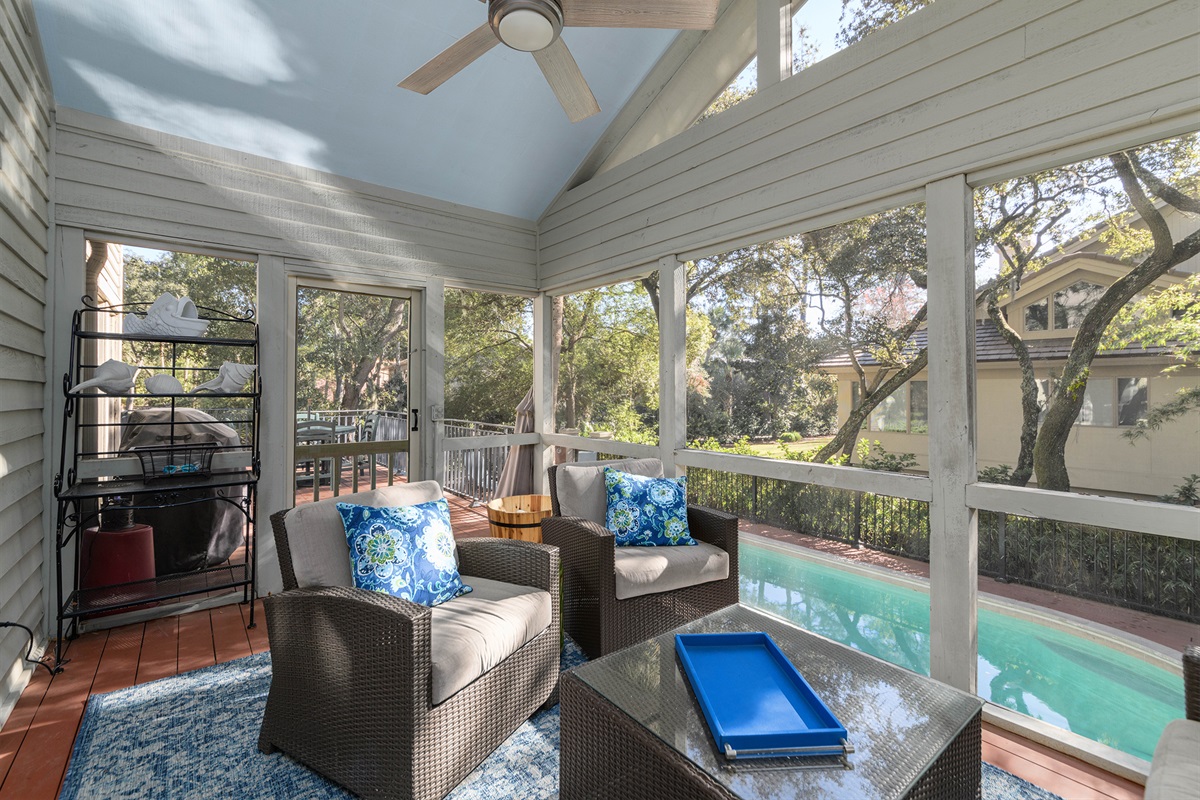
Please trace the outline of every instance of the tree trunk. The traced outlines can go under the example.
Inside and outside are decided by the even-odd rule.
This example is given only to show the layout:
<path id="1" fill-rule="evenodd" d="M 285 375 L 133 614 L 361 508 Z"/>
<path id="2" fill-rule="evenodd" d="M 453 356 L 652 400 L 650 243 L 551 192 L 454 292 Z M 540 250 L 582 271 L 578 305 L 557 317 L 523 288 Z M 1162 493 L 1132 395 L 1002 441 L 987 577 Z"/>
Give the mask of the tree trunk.
<path id="1" fill-rule="evenodd" d="M 640 283 L 649 296 L 655 315 L 656 320 L 661 322 L 660 309 L 660 301 L 658 281 L 658 274 L 654 273 L 640 279 Z"/>
<path id="2" fill-rule="evenodd" d="M 566 381 L 565 406 L 565 427 L 569 429 L 577 429 L 576 410 L 576 381 L 573 372 L 569 371 Z"/>
<path id="3" fill-rule="evenodd" d="M 1037 400 L 1037 391 L 1035 371 L 1028 347 L 1021 337 L 1009 324 L 999 307 L 995 289 L 988 292 L 987 313 L 1001 336 L 1013 349 L 1016 354 L 1021 373 L 1021 394 L 1022 424 L 1018 459 L 1009 481 L 1013 486 L 1026 486 L 1033 474 L 1034 464 L 1034 449 L 1038 434 L 1038 421 L 1040 410 Z"/>
<path id="4" fill-rule="evenodd" d="M 407 315 L 403 313 L 407 299 L 393 298 L 389 305 L 387 321 L 374 348 L 374 352 L 363 357 L 354 367 L 353 374 L 347 378 L 341 390 L 340 408 L 346 410 L 360 408 L 364 388 L 386 353 L 393 348 L 407 328 Z M 338 326 L 345 332 L 347 327 L 343 324 Z"/>
<path id="5" fill-rule="evenodd" d="M 551 328 L 551 376 L 549 389 L 551 396 L 551 429 L 556 431 L 556 418 L 559 395 L 560 373 L 560 363 L 563 346 L 564 296 L 558 295 L 553 298 L 552 305 Z"/>
<path id="6" fill-rule="evenodd" d="M 928 350 L 923 348 L 912 362 L 902 368 L 869 395 L 864 394 L 862 401 L 858 407 L 851 410 L 849 417 L 832 440 L 820 449 L 814 456 L 812 462 L 825 463 L 840 451 L 847 448 L 852 448 L 867 417 L 880 403 L 926 367 L 928 360 Z"/>
<path id="7" fill-rule="evenodd" d="M 1171 233 L 1159 212 L 1144 194 L 1129 156 L 1119 152 L 1110 157 L 1129 200 L 1151 232 L 1154 242 L 1154 251 L 1129 272 L 1110 286 L 1083 319 L 1074 340 L 1062 374 L 1054 389 L 1034 450 L 1034 466 L 1039 488 L 1060 491 L 1070 491 L 1065 451 L 1073 425 L 1081 407 L 1091 364 L 1099 348 L 1105 329 L 1127 303 L 1173 267 L 1200 253 L 1200 231 L 1195 232 L 1173 245 Z"/>

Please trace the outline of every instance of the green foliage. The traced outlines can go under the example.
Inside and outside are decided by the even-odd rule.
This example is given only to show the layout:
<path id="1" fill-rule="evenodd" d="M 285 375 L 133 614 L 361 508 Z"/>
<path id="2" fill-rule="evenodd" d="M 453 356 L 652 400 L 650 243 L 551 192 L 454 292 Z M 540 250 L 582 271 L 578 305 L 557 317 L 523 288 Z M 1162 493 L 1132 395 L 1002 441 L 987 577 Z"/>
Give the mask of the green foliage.
<path id="1" fill-rule="evenodd" d="M 890 472 L 901 472 L 917 465 L 917 460 L 914 453 L 892 453 L 887 451 L 879 441 L 875 441 L 872 446 L 868 444 L 867 439 L 859 441 L 858 452 L 861 464 L 865 469 Z"/>
<path id="2" fill-rule="evenodd" d="M 190 297 L 204 316 L 211 316 L 213 311 L 239 317 L 254 317 L 257 292 L 257 269 L 255 263 L 173 251 L 154 251 L 126 247 L 123 268 L 124 304 L 150 304 L 165 292 Z M 218 366 L 222 360 L 241 360 L 245 352 L 209 346 L 176 345 L 176 364 L 188 367 Z M 144 342 L 125 342 L 123 357 L 126 361 L 150 366 L 167 364 L 171 361 L 170 345 Z M 247 326 L 217 321 L 209 324 L 207 336 L 247 337 Z M 132 310 L 143 313 L 148 306 L 133 306 Z"/>
<path id="3" fill-rule="evenodd" d="M 517 407 L 532 385 L 533 360 L 532 351 L 532 303 L 528 298 L 492 293 L 448 289 L 445 294 L 445 418 L 513 425 Z"/>
<path id="4" fill-rule="evenodd" d="M 1002 464 L 1002 465 L 986 467 L 978 471 L 978 480 L 982 482 L 998 484 L 1010 484 L 1012 476 L 1012 469 L 1010 465 Z"/>
<path id="5" fill-rule="evenodd" d="M 408 299 L 302 287 L 297 292 L 296 345 L 297 350 L 296 407 L 301 410 L 372 408 L 400 412 L 408 408 L 409 304 Z"/>
<path id="6" fill-rule="evenodd" d="M 847 46 L 862 40 L 871 33 L 895 22 L 917 10 L 931 4 L 935 0 L 842 0 L 843 9 L 840 21 L 840 30 L 837 37 L 840 43 Z"/>
<path id="7" fill-rule="evenodd" d="M 1200 505 L 1200 474 L 1192 474 L 1185 477 L 1182 483 L 1176 486 L 1173 491 L 1157 498 L 1160 502 L 1183 505 L 1194 506 Z"/>
<path id="8" fill-rule="evenodd" d="M 745 87 L 739 87 L 736 80 L 723 90 L 697 120 L 695 124 L 699 124 L 720 114 L 731 107 L 756 94 L 755 86 Z"/>
<path id="9" fill-rule="evenodd" d="M 569 295 L 564 298 L 563 339 L 559 370 L 558 423 L 560 429 L 608 430 L 657 442 L 658 382 L 658 326 L 655 311 L 645 287 L 639 282 L 629 282 Z"/>
<path id="10" fill-rule="evenodd" d="M 257 292 L 257 272 L 255 263 L 173 251 L 150 251 L 130 247 L 124 262 L 124 298 L 126 303 L 152 302 L 164 292 L 190 297 L 198 306 L 237 316 L 252 314 L 255 308 Z"/>
<path id="11" fill-rule="evenodd" d="M 695 440 L 689 443 L 688 448 L 743 455 L 755 455 L 748 437 L 743 436 L 729 445 L 722 445 L 717 439 L 710 437 Z"/>

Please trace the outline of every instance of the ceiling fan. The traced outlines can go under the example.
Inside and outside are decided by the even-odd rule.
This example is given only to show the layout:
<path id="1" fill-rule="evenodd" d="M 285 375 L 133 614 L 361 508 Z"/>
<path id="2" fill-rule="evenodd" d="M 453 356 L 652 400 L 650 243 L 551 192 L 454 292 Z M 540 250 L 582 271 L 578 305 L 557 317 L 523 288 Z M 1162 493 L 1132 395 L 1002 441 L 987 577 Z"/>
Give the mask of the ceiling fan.
<path id="1" fill-rule="evenodd" d="M 718 0 L 480 0 L 488 4 L 488 21 L 436 56 L 398 84 L 402 87 L 426 95 L 500 43 L 516 50 L 531 52 L 545 77 L 571 121 L 576 122 L 598 113 L 600 109 L 577 64 L 560 35 L 563 27 L 710 29 L 716 21 Z"/>

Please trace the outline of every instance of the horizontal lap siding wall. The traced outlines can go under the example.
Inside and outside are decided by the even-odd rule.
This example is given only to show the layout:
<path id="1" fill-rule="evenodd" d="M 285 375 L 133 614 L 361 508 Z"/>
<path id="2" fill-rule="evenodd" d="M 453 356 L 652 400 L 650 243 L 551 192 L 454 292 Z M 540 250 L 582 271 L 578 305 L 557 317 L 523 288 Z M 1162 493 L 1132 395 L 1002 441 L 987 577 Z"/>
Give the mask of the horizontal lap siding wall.
<path id="1" fill-rule="evenodd" d="M 227 250 L 278 255 L 290 259 L 351 267 L 359 277 L 434 276 L 528 290 L 535 287 L 536 233 L 533 222 L 427 198 L 141 128 L 62 107 L 57 113 L 55 202 L 58 224 L 173 242 L 205 244 Z"/>
<path id="2" fill-rule="evenodd" d="M 540 227 L 542 287 L 564 286 L 601 273 L 654 262 L 664 255 L 701 252 L 759 240 L 805 220 L 857 213 L 884 198 L 917 197 L 926 183 L 950 175 L 1021 166 L 1031 169 L 1073 159 L 1102 147 L 1116 147 L 1200 127 L 1200 4 L 1195 0 L 1134 0 L 1118 3 L 1087 0 L 942 0 L 869 38 L 562 195 L 543 218 Z"/>
<path id="3" fill-rule="evenodd" d="M 43 618 L 43 403 L 45 383 L 44 323 L 47 283 L 48 202 L 51 99 L 33 38 L 32 10 L 25 0 L 1 0 L 0 5 L 0 151 L 0 620 L 17 621 L 41 633 Z M 28 641 L 23 631 L 12 628 L 0 631 L 0 722 L 8 715 L 29 675 L 22 659 Z"/>

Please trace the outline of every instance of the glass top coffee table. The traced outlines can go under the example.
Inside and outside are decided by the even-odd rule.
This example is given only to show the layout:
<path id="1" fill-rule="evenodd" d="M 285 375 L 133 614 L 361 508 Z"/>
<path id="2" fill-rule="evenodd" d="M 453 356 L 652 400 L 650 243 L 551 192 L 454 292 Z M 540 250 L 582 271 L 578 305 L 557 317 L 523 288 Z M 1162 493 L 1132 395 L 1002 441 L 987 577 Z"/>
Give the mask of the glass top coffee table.
<path id="1" fill-rule="evenodd" d="M 868 800 L 875 798 L 979 798 L 981 773 L 981 699 L 797 628 L 775 617 L 739 605 L 729 607 L 663 635 L 565 672 L 561 685 L 561 798 L 738 798 L 762 800 L 791 797 Z M 675 652 L 674 633 L 708 633 L 758 631 L 767 632 L 847 730 L 853 750 L 849 770 L 836 758 L 823 757 L 729 760 L 720 755 Z M 754 675 L 729 675 L 731 681 L 754 681 Z"/>

